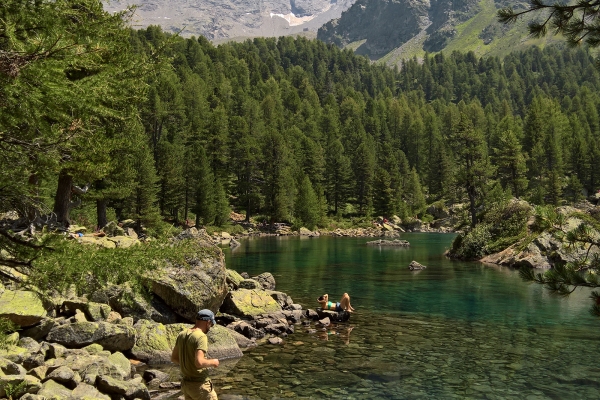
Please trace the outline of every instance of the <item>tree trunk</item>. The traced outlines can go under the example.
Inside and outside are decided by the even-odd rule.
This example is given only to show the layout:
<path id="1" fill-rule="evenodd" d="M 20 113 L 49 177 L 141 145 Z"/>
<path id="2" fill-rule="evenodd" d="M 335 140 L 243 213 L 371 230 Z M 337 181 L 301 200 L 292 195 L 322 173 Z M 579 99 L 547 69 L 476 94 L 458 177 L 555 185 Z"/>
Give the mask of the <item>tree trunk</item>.
<path id="1" fill-rule="evenodd" d="M 57 217 L 57 222 L 62 223 L 67 227 L 70 223 L 69 217 L 70 209 L 71 192 L 73 177 L 69 173 L 63 170 L 59 173 L 58 185 L 55 197 L 54 206 L 53 210 Z"/>
<path id="2" fill-rule="evenodd" d="M 475 187 L 471 186 L 468 186 L 467 190 L 470 203 L 471 223 L 471 227 L 473 228 L 475 227 L 477 223 L 476 204 L 476 191 Z"/>
<path id="3" fill-rule="evenodd" d="M 103 227 L 107 225 L 108 221 L 107 220 L 107 200 L 103 199 L 101 200 L 97 200 L 96 204 L 97 208 L 97 221 L 98 229 L 102 229 Z"/>

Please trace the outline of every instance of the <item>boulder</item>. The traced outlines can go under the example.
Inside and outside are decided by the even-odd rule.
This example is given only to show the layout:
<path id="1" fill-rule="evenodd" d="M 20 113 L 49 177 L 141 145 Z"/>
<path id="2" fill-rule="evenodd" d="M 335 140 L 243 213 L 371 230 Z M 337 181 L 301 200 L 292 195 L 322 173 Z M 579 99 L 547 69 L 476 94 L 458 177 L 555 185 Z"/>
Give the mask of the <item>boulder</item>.
<path id="1" fill-rule="evenodd" d="M 229 325 L 227 328 L 232 329 L 250 340 L 259 339 L 263 338 L 266 334 L 264 332 L 254 327 L 250 324 L 245 321 L 239 321 Z"/>
<path id="2" fill-rule="evenodd" d="M 102 228 L 102 231 L 106 233 L 109 236 L 123 236 L 125 232 L 123 228 L 119 226 L 117 222 L 115 221 L 110 221 L 106 226 Z"/>
<path id="3" fill-rule="evenodd" d="M 7 359 L 1 358 L 0 359 L 0 371 L 1 371 L 3 375 L 23 375 L 27 372 L 24 367 L 19 364 L 18 364 Z"/>
<path id="4" fill-rule="evenodd" d="M 47 312 L 43 302 L 39 294 L 31 291 L 23 291 L 19 290 L 13 291 L 9 290 L 5 290 L 0 297 L 0 317 L 8 319 L 21 327 L 29 327 L 38 323 L 47 316 Z"/>
<path id="5" fill-rule="evenodd" d="M 163 363 L 170 362 L 171 358 L 171 353 L 174 346 L 177 335 L 184 329 L 190 326 L 189 324 L 179 324 L 165 325 L 147 320 L 138 320 L 134 327 L 136 331 L 136 342 L 134 346 L 131 350 L 133 357 L 145 363 Z"/>
<path id="6" fill-rule="evenodd" d="M 111 249 L 112 249 L 116 248 L 116 244 L 107 237 L 106 237 L 83 236 L 85 237 L 81 237 L 77 238 L 77 241 L 82 244 L 91 245 L 95 245 L 106 248 Z"/>
<path id="7" fill-rule="evenodd" d="M 299 230 L 300 237 L 301 236 L 312 236 L 314 235 L 313 232 L 308 229 L 304 227 L 301 227 Z"/>
<path id="8" fill-rule="evenodd" d="M 62 360 L 55 363 L 67 366 L 79 374 L 83 381 L 89 384 L 94 384 L 95 380 L 98 375 L 109 376 L 115 379 L 122 380 L 129 378 L 131 374 L 131 367 L 129 362 L 124 363 L 122 359 L 127 359 L 119 352 L 114 354 L 121 354 L 114 357 L 107 357 L 103 355 L 89 355 L 86 351 L 77 350 L 81 353 L 74 353 L 70 354 L 64 359 L 57 359 L 56 361 Z"/>
<path id="9" fill-rule="evenodd" d="M 27 375 L 31 375 L 40 380 L 43 380 L 46 376 L 48 370 L 48 366 L 41 366 L 34 368 L 27 372 Z"/>
<path id="10" fill-rule="evenodd" d="M 135 326 L 137 337 L 136 343 L 131 352 L 134 357 L 144 362 L 151 363 L 170 362 L 172 350 L 175 345 L 176 339 L 180 332 L 185 329 L 191 326 L 188 324 L 176 324 L 166 325 L 155 323 L 151 321 L 144 321 L 140 320 Z M 235 338 L 228 329 L 219 325 L 215 325 L 208 331 L 208 357 L 213 358 L 224 359 L 240 357 L 242 354 Z"/>
<path id="11" fill-rule="evenodd" d="M 138 239 L 130 237 L 131 236 L 118 235 L 120 236 L 116 236 L 107 238 L 107 240 L 113 242 L 117 248 L 128 248 L 135 245 L 139 245 L 141 243 Z"/>
<path id="12" fill-rule="evenodd" d="M 62 366 L 47 374 L 45 380 L 51 379 L 60 384 L 72 390 L 76 388 L 78 384 L 81 380 L 80 376 L 72 370 L 66 366 Z"/>
<path id="13" fill-rule="evenodd" d="M 72 392 L 72 399 L 95 400 L 112 400 L 109 396 L 103 394 L 99 391 L 93 386 L 85 383 L 80 383 Z"/>
<path id="14" fill-rule="evenodd" d="M 216 358 L 220 360 L 236 358 L 242 357 L 242 353 L 235 338 L 229 329 L 219 325 L 214 325 L 209 331 L 207 335 L 208 337 L 208 358 Z"/>
<path id="15" fill-rule="evenodd" d="M 47 336 L 47 341 L 58 343 L 70 348 L 81 348 L 93 343 L 97 343 L 103 346 L 105 350 L 114 351 L 125 351 L 131 349 L 135 343 L 135 329 L 125 325 L 119 325 L 102 322 L 79 322 L 77 323 L 67 324 L 54 327 Z"/>
<path id="16" fill-rule="evenodd" d="M 43 383 L 41 390 L 37 393 L 42 397 L 47 399 L 60 400 L 70 400 L 72 395 L 72 391 L 63 385 L 53 380 L 49 380 Z"/>
<path id="17" fill-rule="evenodd" d="M 235 340 L 240 349 L 246 349 L 250 348 L 258 346 L 257 345 L 256 341 L 257 340 L 248 338 L 242 334 L 232 329 L 226 328 L 227 329 L 228 329 L 230 333 Z"/>
<path id="18" fill-rule="evenodd" d="M 285 293 L 276 291 L 272 291 L 268 290 L 267 291 L 271 296 L 280 306 L 280 307 L 284 309 L 289 308 L 293 305 L 293 301 L 291 297 Z"/>
<path id="19" fill-rule="evenodd" d="M 29 328 L 25 329 L 20 332 L 21 336 L 31 338 L 35 340 L 41 340 L 45 339 L 47 335 L 50 331 L 56 324 L 55 320 L 51 318 L 43 318 L 39 323 Z"/>
<path id="20" fill-rule="evenodd" d="M 408 268 L 411 270 L 421 270 L 426 268 L 427 267 L 413 260 L 409 265 Z"/>
<path id="21" fill-rule="evenodd" d="M 123 319 L 129 316 L 133 318 L 134 322 L 143 319 L 147 319 L 166 324 L 178 322 L 178 316 L 158 297 L 151 294 L 148 298 L 132 290 L 128 283 L 123 285 L 111 285 L 102 290 L 95 293 L 92 297 L 94 301 L 107 304 L 114 310 L 119 313 Z"/>
<path id="22" fill-rule="evenodd" d="M 110 306 L 106 304 L 91 302 L 79 299 L 73 299 L 64 301 L 61 308 L 63 313 L 70 315 L 75 314 L 78 310 L 84 313 L 87 320 L 94 322 L 106 320 L 112 311 Z"/>
<path id="23" fill-rule="evenodd" d="M 112 397 L 115 395 L 120 395 L 127 399 L 135 399 L 150 400 L 150 395 L 145 385 L 140 380 L 133 379 L 129 381 L 120 381 L 109 376 L 98 376 L 96 380 L 96 387 L 103 393 L 108 394 Z"/>
<path id="24" fill-rule="evenodd" d="M 228 285 L 234 289 L 234 290 L 238 288 L 240 284 L 245 278 L 242 277 L 239 273 L 235 271 L 230 269 L 226 269 L 226 281 Z"/>
<path id="25" fill-rule="evenodd" d="M 165 382 L 169 380 L 170 379 L 170 375 L 166 373 L 159 370 L 151 369 L 149 369 L 144 371 L 143 375 L 143 379 L 148 382 L 149 382 L 156 379 L 161 382 Z"/>
<path id="26" fill-rule="evenodd" d="M 343 311 L 337 312 L 329 310 L 323 310 L 319 308 L 316 311 L 319 319 L 329 318 L 330 321 L 335 322 L 345 322 L 349 320 L 351 314 L 347 311 Z"/>
<path id="27" fill-rule="evenodd" d="M 266 272 L 252 278 L 253 279 L 259 282 L 265 290 L 275 290 L 276 286 L 276 282 L 275 279 L 271 273 L 267 272 Z"/>
<path id="28" fill-rule="evenodd" d="M 249 317 L 281 311 L 281 307 L 271 296 L 269 292 L 261 290 L 238 289 L 239 290 L 231 292 L 227 295 L 221 307 L 221 312 L 222 312 L 242 317 Z"/>
<path id="29" fill-rule="evenodd" d="M 38 379 L 29 375 L 7 375 L 3 376 L 0 376 L 0 398 L 7 398 L 7 392 L 12 391 L 11 396 L 13 399 L 17 399 L 27 393 L 32 394 L 37 394 L 42 389 L 42 385 Z"/>
<path id="30" fill-rule="evenodd" d="M 3 358 L 19 364 L 22 364 L 25 359 L 30 355 L 28 349 L 16 346 L 10 346 L 7 348 L 0 350 L 0 358 Z"/>
<path id="31" fill-rule="evenodd" d="M 227 293 L 226 272 L 223 252 L 219 248 L 214 247 L 203 249 L 203 257 L 199 259 L 189 260 L 187 265 L 172 265 L 149 272 L 146 277 L 153 293 L 159 297 L 177 314 L 190 321 L 194 321 L 196 313 L 201 309 L 217 310 L 223 301 Z"/>
<path id="32" fill-rule="evenodd" d="M 244 279 L 239 283 L 238 288 L 243 289 L 262 289 L 262 285 L 256 280 L 252 279 Z"/>

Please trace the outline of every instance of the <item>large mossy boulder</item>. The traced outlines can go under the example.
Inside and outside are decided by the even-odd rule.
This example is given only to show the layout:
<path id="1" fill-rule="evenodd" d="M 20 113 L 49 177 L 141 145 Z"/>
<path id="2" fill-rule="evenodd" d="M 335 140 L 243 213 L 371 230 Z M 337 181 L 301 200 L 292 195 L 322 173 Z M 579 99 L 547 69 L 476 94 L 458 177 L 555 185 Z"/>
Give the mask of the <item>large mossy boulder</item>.
<path id="1" fill-rule="evenodd" d="M 225 299 L 221 307 L 221 311 L 225 313 L 235 315 L 241 317 L 249 317 L 281 311 L 282 309 L 278 302 L 271 296 L 271 292 L 263 290 L 240 289 L 235 291 L 230 292 Z"/>
<path id="2" fill-rule="evenodd" d="M 103 354 L 92 355 L 83 350 L 77 350 L 75 351 L 70 351 L 66 358 L 62 359 L 56 359 L 55 363 L 61 362 L 61 365 L 68 365 L 70 369 L 78 373 L 83 380 L 89 383 L 95 381 L 96 377 L 100 375 L 105 376 L 109 376 L 115 379 L 123 380 L 129 378 L 131 374 L 131 367 L 128 361 L 122 353 L 116 351 L 112 356 L 107 356 Z M 126 359 L 127 363 L 122 360 Z"/>
<path id="3" fill-rule="evenodd" d="M 208 358 L 216 358 L 220 360 L 236 358 L 242 357 L 243 354 L 234 335 L 233 335 L 231 330 L 219 325 L 215 325 L 208 331 Z"/>
<path id="4" fill-rule="evenodd" d="M 245 278 L 241 276 L 238 272 L 230 269 L 226 269 L 226 281 L 228 285 L 234 289 L 234 290 L 238 288 L 240 284 Z"/>
<path id="5" fill-rule="evenodd" d="M 209 309 L 216 311 L 222 303 L 227 293 L 228 289 L 226 282 L 226 270 L 223 252 L 215 246 L 201 248 L 202 257 L 190 260 L 184 265 L 171 265 L 149 272 L 146 276 L 152 292 L 159 297 L 177 314 L 190 321 L 194 321 L 196 313 L 201 309 Z"/>
<path id="6" fill-rule="evenodd" d="M 43 301 L 39 294 L 31 291 L 23 291 L 19 290 L 13 291 L 9 290 L 5 290 L 0 297 L 0 317 L 6 318 L 21 327 L 29 327 L 38 323 L 48 315 Z"/>
<path id="7" fill-rule="evenodd" d="M 110 285 L 103 289 L 93 294 L 91 298 L 94 301 L 107 304 L 115 311 L 119 313 L 122 317 L 132 317 L 135 322 L 142 319 L 147 319 L 166 324 L 170 324 L 178 322 L 178 316 L 158 297 L 151 294 L 147 297 L 133 290 L 128 283 L 123 285 Z"/>
<path id="8" fill-rule="evenodd" d="M 190 326 L 189 324 L 177 324 L 165 325 L 147 320 L 139 320 L 134 326 L 136 333 L 136 342 L 131 351 L 133 357 L 141 361 L 148 363 L 159 363 L 170 362 L 172 350 L 176 340 L 177 335 L 184 329 Z"/>
<path id="9" fill-rule="evenodd" d="M 135 358 L 148 363 L 153 363 L 170 362 L 172 351 L 175 345 L 177 337 L 181 331 L 192 326 L 189 324 L 177 324 L 165 325 L 145 320 L 139 320 L 135 326 L 137 339 L 134 347 L 132 348 L 131 353 Z M 242 353 L 235 338 L 229 329 L 216 325 L 211 328 L 208 333 L 208 357 L 222 359 L 241 357 Z"/>
<path id="10" fill-rule="evenodd" d="M 126 351 L 131 349 L 135 343 L 135 328 L 122 324 L 112 324 L 104 322 L 78 322 L 56 326 L 51 330 L 47 337 L 47 341 L 61 344 L 70 348 L 81 348 L 94 343 L 100 344 L 105 349 L 111 351 Z"/>

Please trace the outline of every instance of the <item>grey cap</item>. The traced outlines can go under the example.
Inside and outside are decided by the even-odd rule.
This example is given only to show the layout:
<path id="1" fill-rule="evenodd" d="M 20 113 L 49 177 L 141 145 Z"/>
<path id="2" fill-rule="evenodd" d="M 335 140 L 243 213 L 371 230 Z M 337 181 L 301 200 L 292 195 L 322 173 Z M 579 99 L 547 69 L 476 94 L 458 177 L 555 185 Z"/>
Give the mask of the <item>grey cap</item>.
<path id="1" fill-rule="evenodd" d="M 198 320 L 202 320 L 211 321 L 213 325 L 216 325 L 215 317 L 213 312 L 211 310 L 207 309 L 202 309 L 197 313 L 196 318 Z"/>

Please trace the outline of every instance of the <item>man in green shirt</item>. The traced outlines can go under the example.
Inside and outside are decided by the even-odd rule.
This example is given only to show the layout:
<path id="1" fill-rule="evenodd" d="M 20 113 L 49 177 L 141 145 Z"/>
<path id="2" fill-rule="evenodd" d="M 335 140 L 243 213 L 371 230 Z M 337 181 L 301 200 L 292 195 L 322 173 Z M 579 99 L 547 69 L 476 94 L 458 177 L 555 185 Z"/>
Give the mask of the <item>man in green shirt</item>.
<path id="1" fill-rule="evenodd" d="M 172 362 L 179 364 L 182 376 L 182 390 L 186 400 L 217 400 L 217 395 L 208 376 L 208 368 L 219 366 L 219 359 L 207 359 L 206 355 L 208 348 L 208 342 L 206 334 L 212 326 L 216 324 L 213 312 L 207 309 L 204 309 L 197 312 L 195 324 L 192 328 L 185 329 L 178 336 L 171 357 Z"/>

